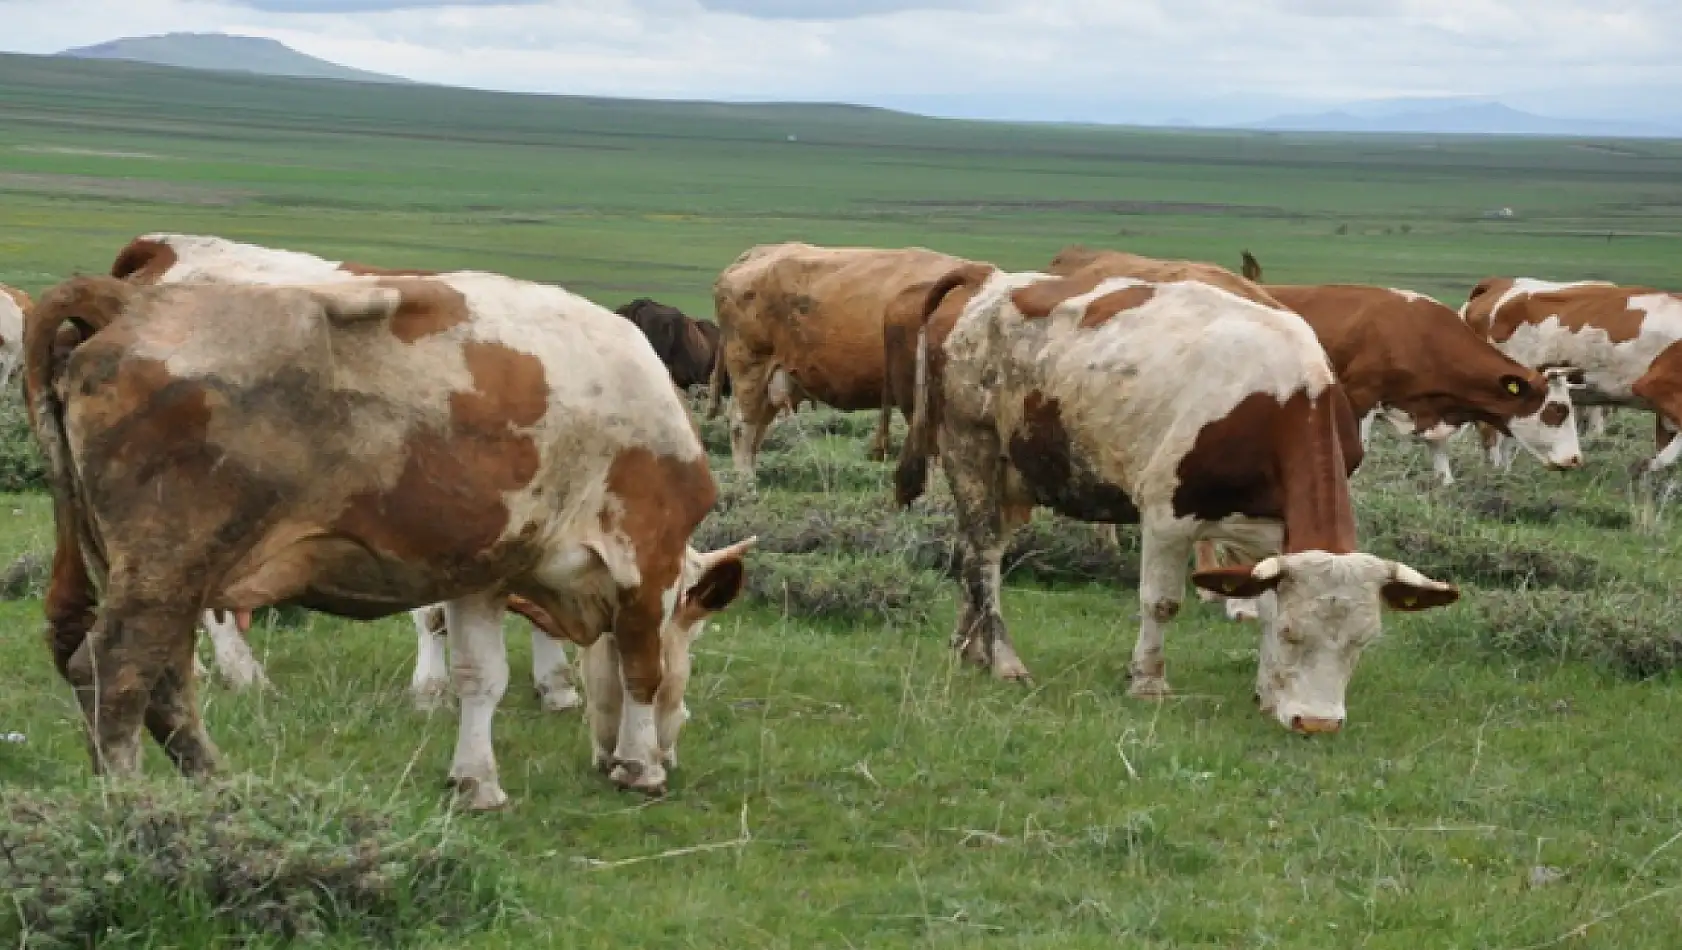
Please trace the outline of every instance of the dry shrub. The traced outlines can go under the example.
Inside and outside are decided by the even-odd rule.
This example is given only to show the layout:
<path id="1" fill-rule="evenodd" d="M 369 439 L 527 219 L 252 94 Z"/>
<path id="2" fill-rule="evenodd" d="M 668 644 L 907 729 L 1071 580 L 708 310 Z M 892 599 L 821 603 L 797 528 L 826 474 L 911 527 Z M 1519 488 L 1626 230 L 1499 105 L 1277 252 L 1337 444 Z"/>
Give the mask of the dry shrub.
<path id="1" fill-rule="evenodd" d="M 494 854 L 455 829 L 447 815 L 406 821 L 340 790 L 243 778 L 201 786 L 172 781 L 7 792 L 0 806 L 0 869 L 0 941 L 22 948 L 207 944 L 242 946 L 334 938 L 396 946 L 414 943 L 418 937 L 479 930 L 504 910 L 503 883 Z"/>
<path id="2" fill-rule="evenodd" d="M 1433 499 L 1374 492 L 1366 495 L 1357 509 L 1362 549 L 1384 556 L 1400 559 L 1428 575 L 1460 584 L 1499 588 L 1556 588 L 1577 591 L 1594 589 L 1606 574 L 1598 560 L 1569 550 L 1533 547 L 1491 531 Z"/>
<path id="3" fill-rule="evenodd" d="M 783 610 L 790 616 L 811 619 L 882 622 L 893 625 L 921 625 L 928 622 L 947 585 L 938 577 L 926 571 L 909 569 L 902 560 L 890 557 L 817 557 L 760 553 L 753 557 L 748 573 L 747 592 L 753 600 Z"/>
<path id="4" fill-rule="evenodd" d="M 1666 674 L 1682 666 L 1682 607 L 1662 591 L 1654 591 L 1622 581 L 1606 584 L 1593 591 L 1541 590 L 1478 591 L 1468 598 L 1477 616 L 1479 638 L 1486 647 L 1514 657 L 1586 660 L 1602 664 L 1622 677 L 1641 679 Z"/>

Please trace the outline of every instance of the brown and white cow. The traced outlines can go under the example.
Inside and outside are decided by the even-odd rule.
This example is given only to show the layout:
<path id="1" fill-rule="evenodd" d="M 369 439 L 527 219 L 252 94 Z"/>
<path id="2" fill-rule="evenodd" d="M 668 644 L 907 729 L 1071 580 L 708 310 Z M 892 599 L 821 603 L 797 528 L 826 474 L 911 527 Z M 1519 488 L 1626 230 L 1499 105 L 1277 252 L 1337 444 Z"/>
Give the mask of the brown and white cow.
<path id="1" fill-rule="evenodd" d="M 0 283 L 0 389 L 9 385 L 12 375 L 20 364 L 23 350 L 22 336 L 25 314 L 31 309 L 31 299 L 22 291 Z"/>
<path id="2" fill-rule="evenodd" d="M 1433 448 L 1433 467 L 1444 484 L 1453 483 L 1444 440 L 1466 424 L 1477 422 L 1514 434 L 1518 442 L 1550 468 L 1567 469 L 1581 466 L 1576 424 L 1565 372 L 1556 372 L 1552 378 L 1506 356 L 1472 331 L 1454 310 L 1425 295 L 1404 290 L 1364 285 L 1268 285 L 1264 288 L 1275 299 L 1304 318 L 1313 327 L 1362 425 L 1363 443 L 1374 416 L 1380 414 L 1398 428 L 1427 441 Z"/>
<path id="3" fill-rule="evenodd" d="M 434 276 L 431 271 L 383 269 L 363 264 L 326 259 L 305 252 L 277 249 L 206 235 L 155 233 L 134 238 L 119 252 L 111 268 L 111 276 L 146 285 L 191 282 L 255 284 L 321 283 L 353 280 L 360 276 Z M 421 711 L 433 711 L 445 701 L 449 687 L 446 620 L 442 604 L 410 612 L 417 636 L 417 655 L 409 692 Z M 211 640 L 217 668 L 227 682 L 236 689 L 267 685 L 267 680 L 244 635 L 251 616 L 206 611 L 201 621 Z M 547 711 L 565 711 L 584 705 L 563 646 L 535 625 L 531 630 L 533 684 L 540 703 Z"/>
<path id="4" fill-rule="evenodd" d="M 589 646 L 584 664 L 623 689 L 588 689 L 594 756 L 620 786 L 659 794 L 682 718 L 689 637 L 741 589 L 743 545 L 701 556 L 686 544 L 717 494 L 693 420 L 644 338 L 620 317 L 564 290 L 488 274 L 458 273 L 435 278 L 369 278 L 308 286 L 209 284 L 139 286 L 107 277 L 75 278 L 44 294 L 26 325 L 26 389 L 34 431 L 49 465 L 59 529 L 79 537 L 84 574 L 49 603 L 55 661 L 82 701 L 97 772 L 130 775 L 140 769 L 142 724 L 187 775 L 212 771 L 219 756 L 199 717 L 191 671 L 194 621 L 203 609 L 243 611 L 287 603 L 350 618 L 371 619 L 443 601 L 448 618 L 461 727 L 450 777 L 475 809 L 504 804 L 491 742 L 492 719 L 509 677 L 501 621 L 510 594 L 534 604 L 553 620 L 556 633 Z"/>
<path id="5" fill-rule="evenodd" d="M 677 308 L 646 298 L 638 298 L 615 309 L 618 314 L 635 324 L 643 333 L 669 372 L 675 385 L 686 389 L 709 381 L 719 354 L 719 328 L 714 322 L 693 319 Z M 725 396 L 729 394 L 729 381 L 727 377 L 723 380 Z"/>
<path id="6" fill-rule="evenodd" d="M 1682 337 L 1682 295 L 1645 287 L 1621 286 L 1601 281 L 1558 283 L 1527 278 L 1488 278 L 1474 287 L 1461 313 L 1471 327 L 1516 361 L 1536 366 L 1566 366 L 1580 372 L 1583 381 L 1575 400 L 1584 406 L 1615 406 L 1649 410 L 1655 413 L 1657 443 L 1655 455 L 1637 466 L 1646 475 L 1674 464 L 1682 450 L 1682 443 L 1672 437 L 1682 426 L 1682 376 L 1676 375 L 1682 352 L 1669 352 Z M 1486 432 L 1485 444 L 1494 462 L 1503 461 L 1499 440 Z"/>
<path id="7" fill-rule="evenodd" d="M 724 353 L 716 365 L 708 415 L 716 417 L 722 396 L 722 377 L 727 375 L 734 390 L 730 418 L 733 464 L 737 473 L 751 481 L 764 435 L 783 410 L 794 411 L 802 401 L 813 401 L 844 410 L 882 409 L 887 402 L 910 397 L 890 388 L 884 338 L 892 313 L 917 310 L 931 284 L 965 260 L 924 248 L 882 249 L 848 247 L 830 248 L 795 242 L 749 248 L 721 273 L 714 285 L 715 308 Z M 876 458 L 887 456 L 889 434 L 885 410 L 871 449 Z M 911 340 L 904 341 L 903 367 L 911 367 Z"/>
<path id="8" fill-rule="evenodd" d="M 1196 573 L 1193 583 L 1229 596 L 1266 597 L 1256 694 L 1264 709 L 1288 728 L 1304 732 L 1335 731 L 1345 719 L 1345 691 L 1359 653 L 1380 633 L 1380 603 L 1411 611 L 1454 602 L 1458 592 L 1401 564 L 1358 552 L 1347 477 L 1358 448 L 1354 417 L 1313 332 L 1300 317 L 1193 280 L 1158 283 L 1111 277 L 1095 283 L 1034 273 L 988 276 L 956 319 L 942 313 L 948 292 L 975 277 L 960 269 L 933 286 L 924 309 L 930 316 L 918 345 L 927 376 L 896 476 L 899 501 L 908 504 L 923 490 L 928 458 L 938 453 L 956 501 L 963 548 L 962 595 L 954 647 L 1006 680 L 1028 677 L 1006 632 L 1000 605 L 1000 560 L 1009 535 L 1040 505 L 1083 520 L 1142 525 L 1141 632 L 1131 660 L 1132 694 L 1149 697 L 1167 693 L 1162 628 L 1181 605 L 1193 544 L 1208 533 L 1245 542 L 1260 563 Z"/>

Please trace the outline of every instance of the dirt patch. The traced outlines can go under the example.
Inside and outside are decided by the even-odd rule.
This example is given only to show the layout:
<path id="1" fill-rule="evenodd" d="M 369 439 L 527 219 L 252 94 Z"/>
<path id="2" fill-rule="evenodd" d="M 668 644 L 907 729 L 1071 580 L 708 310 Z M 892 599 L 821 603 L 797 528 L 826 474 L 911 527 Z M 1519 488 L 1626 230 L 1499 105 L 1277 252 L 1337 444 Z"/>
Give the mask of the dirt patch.
<path id="1" fill-rule="evenodd" d="M 37 173 L 0 173 L 0 190 L 35 194 L 107 198 L 132 201 L 207 206 L 231 206 L 258 196 L 254 191 L 226 188 L 215 188 L 145 179 L 140 179 Z"/>

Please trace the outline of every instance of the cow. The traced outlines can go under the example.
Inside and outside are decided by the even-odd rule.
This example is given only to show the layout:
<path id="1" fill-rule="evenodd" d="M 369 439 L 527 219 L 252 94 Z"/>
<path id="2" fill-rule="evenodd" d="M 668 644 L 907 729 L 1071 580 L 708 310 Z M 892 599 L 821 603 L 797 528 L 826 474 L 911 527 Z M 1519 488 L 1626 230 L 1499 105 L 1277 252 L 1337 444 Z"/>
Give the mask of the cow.
<path id="1" fill-rule="evenodd" d="M 110 269 L 111 276 L 135 283 L 150 285 L 198 281 L 261 284 L 346 281 L 362 276 L 434 276 L 432 271 L 387 269 L 359 263 L 328 260 L 309 253 L 265 247 L 206 235 L 155 233 L 134 238 L 119 252 Z M 417 658 L 410 685 L 411 700 L 420 711 L 435 711 L 445 700 L 449 686 L 445 613 L 440 604 L 410 612 L 417 639 Z M 207 611 L 200 620 L 211 640 L 218 670 L 234 689 L 267 686 L 267 678 L 244 636 L 251 616 Z M 563 647 L 535 625 L 531 631 L 534 688 L 542 708 L 556 713 L 576 708 L 583 703 Z"/>
<path id="2" fill-rule="evenodd" d="M 1535 366 L 1565 366 L 1574 369 L 1583 379 L 1575 400 L 1584 406 L 1637 408 L 1655 412 L 1656 454 L 1636 465 L 1636 474 L 1644 478 L 1675 463 L 1682 447 L 1672 436 L 1682 427 L 1682 387 L 1676 374 L 1682 362 L 1682 350 L 1672 351 L 1673 344 L 1682 339 L 1682 295 L 1647 287 L 1623 286 L 1603 281 L 1562 283 L 1525 278 L 1500 277 L 1483 279 L 1470 292 L 1461 314 L 1472 328 L 1514 359 Z M 1484 443 L 1494 464 L 1505 460 L 1499 433 L 1484 431 Z"/>
<path id="3" fill-rule="evenodd" d="M 31 308 L 31 298 L 22 291 L 0 283 L 0 388 L 7 386 L 21 361 L 22 349 L 22 333 L 26 314 Z"/>
<path id="4" fill-rule="evenodd" d="M 1315 331 L 1362 426 L 1363 443 L 1376 414 L 1430 443 L 1433 450 L 1433 468 L 1444 485 L 1453 483 L 1443 440 L 1466 424 L 1475 422 L 1513 433 L 1519 442 L 1552 469 L 1578 468 L 1582 462 L 1566 372 L 1554 372 L 1552 378 L 1506 356 L 1470 329 L 1454 310 L 1425 295 L 1391 288 L 1353 284 L 1303 285 L 1264 285 L 1270 296 L 1303 317 Z"/>
<path id="5" fill-rule="evenodd" d="M 709 382 L 718 354 L 719 329 L 716 323 L 692 319 L 676 308 L 645 298 L 638 298 L 615 309 L 616 313 L 635 324 L 643 333 L 669 372 L 675 385 L 686 390 L 694 386 Z M 725 395 L 729 395 L 729 379 L 722 380 Z"/>
<path id="6" fill-rule="evenodd" d="M 478 272 L 431 278 L 368 278 L 310 285 L 181 284 L 144 286 L 102 276 L 74 278 L 45 293 L 25 326 L 25 383 L 32 428 L 48 464 L 58 534 L 80 538 L 82 576 L 60 586 L 47 611 L 55 662 L 82 702 L 96 774 L 138 774 L 143 724 L 186 776 L 217 771 L 219 754 L 199 717 L 191 668 L 195 620 L 204 609 L 240 611 L 287 604 L 363 621 L 442 602 L 447 615 L 461 725 L 449 778 L 473 810 L 503 806 L 490 728 L 509 675 L 500 622 L 511 594 L 536 607 L 559 635 L 585 646 L 593 759 L 619 787 L 660 795 L 683 716 L 688 642 L 742 587 L 747 542 L 702 555 L 687 544 L 717 495 L 695 423 L 645 339 L 620 317 L 562 289 Z"/>
<path id="7" fill-rule="evenodd" d="M 932 283 L 956 266 L 975 266 L 971 262 L 925 248 L 883 249 L 848 247 L 830 248 L 795 242 L 749 248 L 723 271 L 714 283 L 715 312 L 721 334 L 722 355 L 715 365 L 707 416 L 718 415 L 726 376 L 734 389 L 730 417 L 733 468 L 744 482 L 751 484 L 764 434 L 783 410 L 793 411 L 806 400 L 845 410 L 881 409 L 902 391 L 890 386 L 886 362 L 886 328 L 899 308 L 916 309 Z M 873 457 L 888 457 L 888 413 L 884 411 L 872 444 Z M 910 341 L 903 341 L 902 374 L 913 376 Z"/>
<path id="8" fill-rule="evenodd" d="M 1151 281 L 1122 277 L 995 273 L 971 288 L 960 311 L 946 298 L 978 275 L 960 268 L 932 284 L 916 352 L 926 372 L 895 475 L 897 501 L 911 504 L 926 486 L 928 459 L 938 455 L 956 503 L 962 552 L 961 601 L 953 645 L 963 657 L 1010 681 L 1029 677 L 1007 634 L 1000 603 L 1000 559 L 1009 536 L 1040 505 L 1081 520 L 1142 525 L 1141 631 L 1130 664 L 1132 696 L 1167 695 L 1162 628 L 1179 610 L 1194 542 L 1211 533 L 1241 543 L 1261 559 L 1252 565 L 1196 572 L 1193 583 L 1228 596 L 1261 597 L 1264 622 L 1256 691 L 1262 709 L 1285 727 L 1304 734 L 1336 731 L 1346 719 L 1345 692 L 1359 653 L 1381 632 L 1380 606 L 1416 611 L 1453 603 L 1459 591 L 1401 564 L 1358 551 L 1347 477 L 1361 454 L 1348 402 L 1311 328 L 1298 316 L 1195 280 Z"/>

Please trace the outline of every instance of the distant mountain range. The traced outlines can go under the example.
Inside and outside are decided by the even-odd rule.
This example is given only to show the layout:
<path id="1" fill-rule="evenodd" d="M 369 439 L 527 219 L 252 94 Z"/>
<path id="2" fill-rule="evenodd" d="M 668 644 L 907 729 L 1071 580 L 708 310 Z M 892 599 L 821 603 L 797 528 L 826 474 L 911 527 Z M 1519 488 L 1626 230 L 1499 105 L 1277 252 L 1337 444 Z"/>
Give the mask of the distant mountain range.
<path id="1" fill-rule="evenodd" d="M 1046 121 L 1190 128 L 1215 128 L 1342 133 L 1485 134 L 1604 137 L 1682 137 L 1682 88 L 1635 86 L 1615 89 L 1581 88 L 1542 91 L 1510 98 L 1528 107 L 1603 115 L 1595 119 L 1548 116 L 1488 98 L 1459 97 L 1382 99 L 1327 106 L 1322 103 L 1251 96 L 1196 98 L 1138 96 L 1110 101 L 1102 95 L 1047 99 L 1038 95 L 904 95 L 879 98 L 870 105 L 917 114 L 984 120 Z M 86 59 L 114 59 L 193 69 L 231 71 L 286 77 L 345 80 L 374 83 L 410 83 L 408 79 L 350 68 L 301 53 L 273 39 L 212 33 L 174 33 L 157 36 L 131 37 L 61 52 L 59 56 Z"/>
<path id="2" fill-rule="evenodd" d="M 380 83 L 409 83 L 407 79 L 350 68 L 304 54 L 272 39 L 212 33 L 173 33 L 155 36 L 123 38 L 91 46 L 66 50 L 56 55 L 70 58 L 124 60 L 193 69 L 228 71 L 298 78 L 328 79 Z"/>
<path id="3" fill-rule="evenodd" d="M 1632 137 L 1674 137 L 1682 133 L 1682 125 L 1630 121 L 1548 117 L 1516 109 L 1497 101 L 1476 99 L 1394 99 L 1355 103 L 1321 112 L 1286 114 L 1244 126 L 1255 129 L 1352 133 L 1444 133 Z"/>

